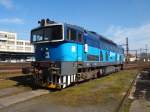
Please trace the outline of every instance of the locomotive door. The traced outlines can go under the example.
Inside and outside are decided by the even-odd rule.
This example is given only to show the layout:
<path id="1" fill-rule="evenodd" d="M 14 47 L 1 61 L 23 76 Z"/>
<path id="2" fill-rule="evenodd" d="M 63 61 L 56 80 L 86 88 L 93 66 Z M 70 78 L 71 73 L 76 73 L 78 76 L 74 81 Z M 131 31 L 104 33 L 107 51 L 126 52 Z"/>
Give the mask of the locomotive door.
<path id="1" fill-rule="evenodd" d="M 84 44 L 83 33 L 82 32 L 78 32 L 77 35 L 78 44 L 77 45 L 77 61 L 83 61 L 84 59 Z"/>

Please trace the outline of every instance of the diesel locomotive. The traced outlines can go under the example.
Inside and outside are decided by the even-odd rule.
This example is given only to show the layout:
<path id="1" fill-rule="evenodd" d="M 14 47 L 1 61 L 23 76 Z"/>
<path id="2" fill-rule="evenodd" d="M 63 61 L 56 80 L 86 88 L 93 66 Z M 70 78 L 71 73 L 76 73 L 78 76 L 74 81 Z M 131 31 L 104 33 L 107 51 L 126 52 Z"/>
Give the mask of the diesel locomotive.
<path id="1" fill-rule="evenodd" d="M 65 23 L 57 23 L 48 19 L 43 19 L 40 21 L 38 21 L 39 25 L 38 27 L 31 30 L 31 42 L 34 46 L 35 50 L 35 60 L 36 61 L 32 62 L 34 84 L 50 88 L 57 88 L 61 89 L 71 85 L 77 82 L 83 81 L 91 79 L 100 77 L 107 74 L 117 71 L 118 71 L 123 68 L 124 54 L 124 49 L 120 46 L 115 43 L 111 40 L 108 39 L 103 36 L 96 33 L 97 32 L 90 31 L 78 26 Z"/>

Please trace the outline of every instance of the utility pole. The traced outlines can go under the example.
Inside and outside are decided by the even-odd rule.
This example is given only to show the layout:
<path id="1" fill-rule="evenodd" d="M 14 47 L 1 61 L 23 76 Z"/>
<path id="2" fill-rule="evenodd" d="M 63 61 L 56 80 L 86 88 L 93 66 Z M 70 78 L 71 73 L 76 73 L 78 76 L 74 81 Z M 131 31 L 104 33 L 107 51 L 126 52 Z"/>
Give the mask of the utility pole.
<path id="1" fill-rule="evenodd" d="M 147 53 L 148 49 L 147 43 L 145 46 L 146 56 L 146 60 L 148 60 L 148 51 Z"/>
<path id="2" fill-rule="evenodd" d="M 138 50 L 135 50 L 136 54 L 136 62 L 138 57 L 137 51 Z"/>
<path id="3" fill-rule="evenodd" d="M 142 59 L 142 48 L 140 48 L 140 62 Z"/>
<path id="4" fill-rule="evenodd" d="M 129 60 L 129 46 L 128 41 L 128 37 L 126 37 L 126 60 L 127 64 Z"/>
<path id="5" fill-rule="evenodd" d="M 142 50 L 140 47 L 140 55 L 141 57 Z"/>

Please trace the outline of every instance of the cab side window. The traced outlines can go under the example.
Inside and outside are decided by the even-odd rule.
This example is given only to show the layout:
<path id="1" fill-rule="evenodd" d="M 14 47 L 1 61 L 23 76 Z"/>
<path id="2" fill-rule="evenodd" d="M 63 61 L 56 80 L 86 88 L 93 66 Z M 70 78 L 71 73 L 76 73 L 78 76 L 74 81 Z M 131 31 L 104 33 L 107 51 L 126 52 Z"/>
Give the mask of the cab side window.
<path id="1" fill-rule="evenodd" d="M 83 38 L 83 37 L 82 33 L 78 33 L 78 42 L 82 42 Z"/>
<path id="2" fill-rule="evenodd" d="M 73 28 L 68 28 L 67 31 L 67 39 L 69 40 L 76 41 L 76 30 L 72 29 Z"/>
<path id="3" fill-rule="evenodd" d="M 66 39 L 69 40 L 70 40 L 71 34 L 71 30 L 69 29 L 67 29 L 67 34 Z"/>

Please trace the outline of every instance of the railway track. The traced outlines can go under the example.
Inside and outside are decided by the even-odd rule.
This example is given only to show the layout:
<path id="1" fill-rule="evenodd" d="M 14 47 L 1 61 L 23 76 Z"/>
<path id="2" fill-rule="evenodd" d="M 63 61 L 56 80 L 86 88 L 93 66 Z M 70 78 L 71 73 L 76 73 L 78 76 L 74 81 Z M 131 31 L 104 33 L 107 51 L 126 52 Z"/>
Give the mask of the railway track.
<path id="1" fill-rule="evenodd" d="M 127 63 L 129 64 L 125 63 L 124 66 L 125 71 L 126 70 L 133 69 L 137 69 L 141 70 L 150 66 L 150 63 L 136 62 L 138 63 Z"/>
<path id="2" fill-rule="evenodd" d="M 31 64 L 29 63 L 0 63 L 0 74 L 4 74 L 2 73 L 6 74 L 9 73 L 7 74 L 13 73 L 13 74 L 17 73 L 21 73 L 22 72 L 22 68 L 25 67 L 31 67 Z M 124 69 L 128 70 L 129 69 L 141 69 L 146 67 L 150 65 L 149 63 L 143 63 L 145 64 L 141 63 L 143 64 L 137 63 L 133 63 L 129 64 L 124 64 Z"/>
<path id="3" fill-rule="evenodd" d="M 142 68 L 142 69 L 135 77 L 132 81 L 129 87 L 121 101 L 117 108 L 115 112 L 123 112 L 123 108 L 125 107 L 125 103 L 130 99 L 133 100 L 135 96 L 136 92 L 135 94 L 136 90 L 136 85 L 138 84 L 136 84 L 138 81 L 140 76 L 143 75 L 142 72 L 145 71 L 150 73 L 150 68 L 149 67 L 146 67 Z"/>
<path id="4" fill-rule="evenodd" d="M 128 89 L 122 99 L 120 103 L 116 109 L 116 111 L 114 112 L 123 112 L 122 109 L 124 105 L 128 99 L 130 94 L 131 94 L 132 89 L 136 82 L 137 78 L 139 74 L 138 73 L 132 81 Z"/>
<path id="5" fill-rule="evenodd" d="M 0 71 L 3 70 L 15 70 L 22 69 L 22 67 L 26 67 L 26 66 L 30 67 L 32 65 L 29 63 L 0 63 Z"/>
<path id="6" fill-rule="evenodd" d="M 22 68 L 25 67 L 29 67 L 32 65 L 29 63 L 0 63 L 0 80 L 7 79 L 11 77 L 13 77 L 18 76 L 22 74 Z"/>

